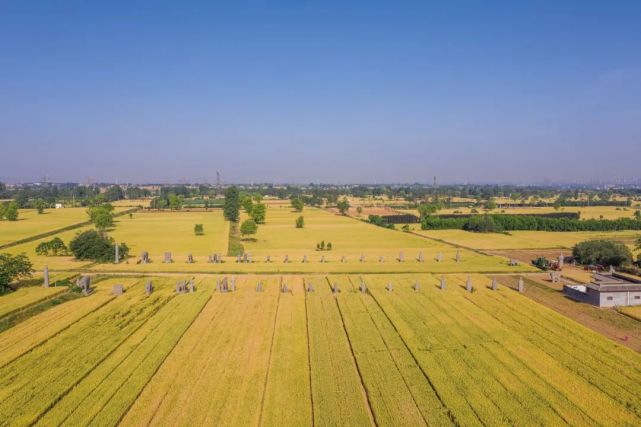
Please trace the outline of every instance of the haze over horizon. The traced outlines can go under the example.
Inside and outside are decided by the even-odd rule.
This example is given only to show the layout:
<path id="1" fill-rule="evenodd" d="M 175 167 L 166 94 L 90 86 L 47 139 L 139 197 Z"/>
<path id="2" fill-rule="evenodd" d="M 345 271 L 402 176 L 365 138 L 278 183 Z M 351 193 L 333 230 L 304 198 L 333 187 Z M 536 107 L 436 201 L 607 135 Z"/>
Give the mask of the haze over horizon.
<path id="1" fill-rule="evenodd" d="M 189 2 L 23 2 L 10 0 L 0 3 L 0 181 L 70 181 L 143 182 L 214 181 L 219 170 L 225 182 L 430 182 L 435 174 L 441 182 L 504 182 L 521 183 L 638 180 L 641 149 L 641 1 L 546 1 L 529 3 L 468 1 L 449 4 L 366 2 L 235 2 L 223 3 Z"/>

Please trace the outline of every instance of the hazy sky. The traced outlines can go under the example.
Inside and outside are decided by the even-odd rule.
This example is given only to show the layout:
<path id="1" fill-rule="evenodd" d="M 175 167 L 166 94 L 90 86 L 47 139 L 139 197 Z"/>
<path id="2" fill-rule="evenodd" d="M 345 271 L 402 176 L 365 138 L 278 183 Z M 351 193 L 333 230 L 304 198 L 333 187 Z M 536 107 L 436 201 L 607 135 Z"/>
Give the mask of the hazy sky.
<path id="1" fill-rule="evenodd" d="M 0 0 L 0 181 L 36 180 L 45 175 L 52 180 L 171 181 L 182 179 L 214 182 L 218 169 L 226 182 L 429 182 L 435 174 L 441 182 L 579 180 L 641 177 L 641 1 L 530 1 L 468 1 L 414 2 L 340 1 L 124 2 Z"/>

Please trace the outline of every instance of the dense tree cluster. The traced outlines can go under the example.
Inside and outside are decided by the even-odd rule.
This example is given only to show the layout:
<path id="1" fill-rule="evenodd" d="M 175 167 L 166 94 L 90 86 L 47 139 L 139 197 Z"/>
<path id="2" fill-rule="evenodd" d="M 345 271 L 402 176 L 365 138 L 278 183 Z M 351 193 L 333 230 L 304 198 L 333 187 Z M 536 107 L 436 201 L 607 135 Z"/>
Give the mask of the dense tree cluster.
<path id="1" fill-rule="evenodd" d="M 610 220 L 591 219 L 583 220 L 563 217 L 559 218 L 529 215 L 488 214 L 465 217 L 450 217 L 428 216 L 423 219 L 421 225 L 423 229 L 459 229 L 479 232 L 525 230 L 540 231 L 606 231 L 641 230 L 641 221 L 631 218 L 622 218 Z"/>
<path id="2" fill-rule="evenodd" d="M 616 267 L 630 264 L 632 260 L 632 255 L 627 246 L 620 242 L 605 240 L 590 240 L 576 244 L 573 249 L 573 255 L 577 261 L 583 264 L 597 264 L 607 266 L 611 265 Z"/>
<path id="3" fill-rule="evenodd" d="M 88 230 L 77 235 L 70 241 L 69 248 L 77 260 L 90 260 L 98 262 L 109 262 L 114 260 L 115 254 L 115 243 L 114 239 L 101 232 L 94 230 Z M 123 242 L 118 245 L 120 259 L 126 259 L 129 251 L 128 246 Z"/>
<path id="4" fill-rule="evenodd" d="M 13 255 L 9 254 L 0 254 L 0 295 L 10 289 L 9 286 L 13 281 L 30 277 L 33 271 L 32 265 L 27 256 L 24 254 Z"/>

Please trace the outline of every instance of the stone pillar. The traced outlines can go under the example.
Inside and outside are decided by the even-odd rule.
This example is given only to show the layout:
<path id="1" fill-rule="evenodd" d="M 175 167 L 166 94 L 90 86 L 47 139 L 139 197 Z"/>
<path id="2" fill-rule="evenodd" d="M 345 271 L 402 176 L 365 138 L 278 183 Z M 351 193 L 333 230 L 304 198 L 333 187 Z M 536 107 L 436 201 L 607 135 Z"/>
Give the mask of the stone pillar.
<path id="1" fill-rule="evenodd" d="M 524 282 L 522 277 L 519 277 L 518 285 L 517 286 L 518 292 L 522 293 L 523 291 L 524 293 Z"/>
<path id="2" fill-rule="evenodd" d="M 495 276 L 492 280 L 491 289 L 493 290 L 497 290 L 498 286 L 498 284 Z"/>
<path id="3" fill-rule="evenodd" d="M 48 267 L 46 264 L 44 268 L 43 275 L 44 282 L 43 286 L 48 288 L 50 285 L 49 276 L 49 272 Z"/>
<path id="4" fill-rule="evenodd" d="M 445 290 L 446 288 L 446 281 L 444 275 L 442 275 L 440 283 L 440 288 L 441 290 Z"/>
<path id="5" fill-rule="evenodd" d="M 472 281 L 471 282 L 471 277 L 468 275 L 466 283 L 466 289 L 468 292 L 472 292 L 473 288 Z"/>

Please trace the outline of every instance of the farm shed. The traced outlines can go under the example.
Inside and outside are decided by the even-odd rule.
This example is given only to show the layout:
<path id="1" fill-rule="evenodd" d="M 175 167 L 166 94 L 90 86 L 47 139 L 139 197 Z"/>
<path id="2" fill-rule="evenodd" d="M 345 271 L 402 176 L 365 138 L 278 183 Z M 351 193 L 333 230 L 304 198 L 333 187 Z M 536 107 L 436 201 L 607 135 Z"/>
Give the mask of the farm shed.
<path id="1" fill-rule="evenodd" d="M 641 305 L 641 281 L 613 272 L 611 273 L 596 273 L 592 275 L 591 282 L 586 284 L 570 285 L 564 285 L 563 290 L 565 295 L 575 300 L 591 304 L 600 307 L 629 306 Z"/>

